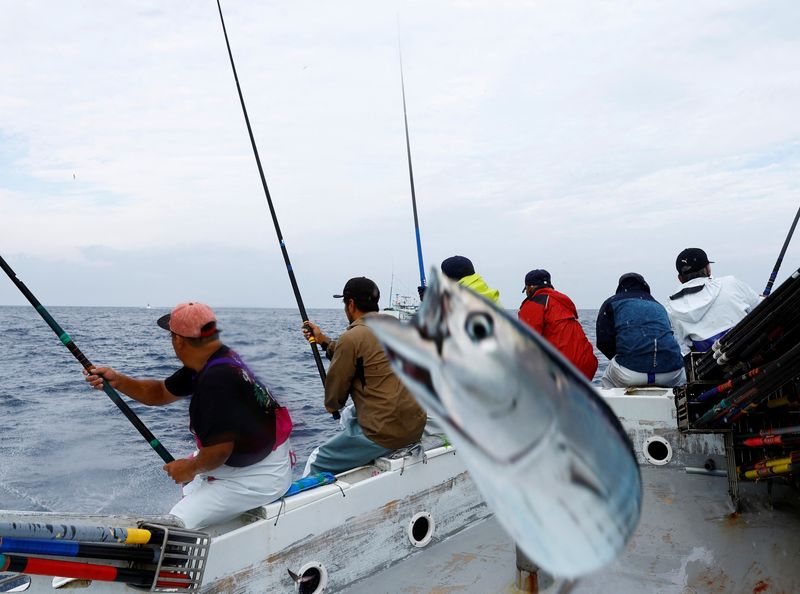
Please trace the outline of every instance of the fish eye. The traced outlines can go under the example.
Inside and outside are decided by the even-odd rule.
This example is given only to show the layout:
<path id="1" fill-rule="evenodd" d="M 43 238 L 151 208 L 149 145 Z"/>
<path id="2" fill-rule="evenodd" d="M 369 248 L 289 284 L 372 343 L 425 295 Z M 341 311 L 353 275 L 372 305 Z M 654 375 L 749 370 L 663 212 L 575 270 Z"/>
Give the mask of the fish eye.
<path id="1" fill-rule="evenodd" d="M 466 332 L 473 342 L 479 342 L 493 335 L 493 321 L 491 317 L 484 313 L 476 313 L 468 316 L 465 323 Z"/>

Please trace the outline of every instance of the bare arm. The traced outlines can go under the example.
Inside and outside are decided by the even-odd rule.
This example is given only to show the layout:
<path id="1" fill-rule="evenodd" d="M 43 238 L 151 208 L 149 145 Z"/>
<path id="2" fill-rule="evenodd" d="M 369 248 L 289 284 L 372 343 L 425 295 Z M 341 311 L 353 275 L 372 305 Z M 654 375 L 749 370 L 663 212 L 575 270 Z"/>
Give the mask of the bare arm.
<path id="1" fill-rule="evenodd" d="M 201 447 L 197 455 L 191 458 L 180 459 L 164 465 L 163 468 L 176 483 L 181 484 L 187 483 L 194 479 L 197 474 L 203 472 L 210 472 L 225 463 L 233 451 L 234 447 L 234 442 L 230 441 L 214 445 Z"/>
<path id="2" fill-rule="evenodd" d="M 168 391 L 163 380 L 143 379 L 138 379 L 127 376 L 107 367 L 94 367 L 91 372 L 85 372 L 87 382 L 95 389 L 102 390 L 104 378 L 111 387 L 144 404 L 151 406 L 162 406 L 180 399 Z"/>

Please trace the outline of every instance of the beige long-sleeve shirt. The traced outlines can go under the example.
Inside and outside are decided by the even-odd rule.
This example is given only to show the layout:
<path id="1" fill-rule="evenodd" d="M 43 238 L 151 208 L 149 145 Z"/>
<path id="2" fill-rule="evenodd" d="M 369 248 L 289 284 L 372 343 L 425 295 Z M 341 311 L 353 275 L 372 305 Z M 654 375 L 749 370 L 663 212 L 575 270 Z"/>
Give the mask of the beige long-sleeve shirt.
<path id="1" fill-rule="evenodd" d="M 349 396 L 353 400 L 358 421 L 365 436 L 376 443 L 390 449 L 399 449 L 420 440 L 426 421 L 426 414 L 394 373 L 379 342 L 363 321 L 365 317 L 382 314 L 368 313 L 350 324 L 338 340 L 330 342 L 327 346 L 326 354 L 331 361 L 325 384 L 325 408 L 332 413 L 344 407 Z"/>

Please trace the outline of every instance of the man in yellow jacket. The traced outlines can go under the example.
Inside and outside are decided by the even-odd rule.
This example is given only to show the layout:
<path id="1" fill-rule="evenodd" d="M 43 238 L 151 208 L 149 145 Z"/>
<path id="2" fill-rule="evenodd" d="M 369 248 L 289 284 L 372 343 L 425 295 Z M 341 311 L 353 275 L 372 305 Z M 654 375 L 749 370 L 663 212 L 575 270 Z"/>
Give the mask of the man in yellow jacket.
<path id="1" fill-rule="evenodd" d="M 458 281 L 458 283 L 499 304 L 499 290 L 490 288 L 481 276 L 475 272 L 473 264 L 469 259 L 463 256 L 457 255 L 448 258 L 443 261 L 441 265 L 442 272 L 449 278 Z"/>

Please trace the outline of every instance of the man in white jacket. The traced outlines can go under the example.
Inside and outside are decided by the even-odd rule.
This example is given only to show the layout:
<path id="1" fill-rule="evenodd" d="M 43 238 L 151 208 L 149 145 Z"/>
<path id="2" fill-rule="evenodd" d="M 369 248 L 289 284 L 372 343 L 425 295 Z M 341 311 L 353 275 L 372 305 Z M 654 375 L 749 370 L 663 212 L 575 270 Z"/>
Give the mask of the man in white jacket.
<path id="1" fill-rule="evenodd" d="M 678 278 L 682 285 L 681 290 L 669 297 L 666 306 L 675 337 L 679 344 L 684 355 L 690 351 L 704 352 L 710 349 L 715 341 L 720 338 L 750 312 L 760 302 L 760 298 L 751 287 L 731 275 L 712 279 L 711 274 L 710 262 L 705 252 L 698 248 L 687 248 L 678 255 L 676 262 Z"/>

